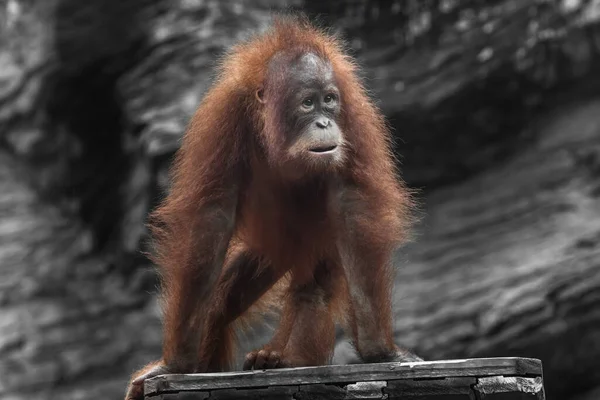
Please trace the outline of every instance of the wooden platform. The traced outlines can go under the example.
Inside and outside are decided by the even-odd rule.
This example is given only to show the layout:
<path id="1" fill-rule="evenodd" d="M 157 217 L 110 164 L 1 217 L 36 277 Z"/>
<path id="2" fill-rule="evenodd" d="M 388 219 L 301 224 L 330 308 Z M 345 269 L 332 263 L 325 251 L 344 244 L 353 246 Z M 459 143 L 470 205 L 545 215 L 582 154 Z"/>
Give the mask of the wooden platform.
<path id="1" fill-rule="evenodd" d="M 342 365 L 220 373 L 162 375 L 145 381 L 145 392 L 147 400 L 254 399 L 312 400 L 317 399 L 363 399 L 474 400 L 545 399 L 543 385 L 541 362 L 537 359 L 519 358 L 483 358 L 479 359 L 451 360 L 413 363 L 389 363 Z"/>

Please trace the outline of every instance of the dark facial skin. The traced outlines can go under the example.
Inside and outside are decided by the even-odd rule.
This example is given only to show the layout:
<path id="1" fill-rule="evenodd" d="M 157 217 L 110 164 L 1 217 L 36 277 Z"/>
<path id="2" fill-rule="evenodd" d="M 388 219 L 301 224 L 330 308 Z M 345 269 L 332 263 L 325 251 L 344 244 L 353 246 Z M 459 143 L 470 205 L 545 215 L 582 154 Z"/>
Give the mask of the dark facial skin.
<path id="1" fill-rule="evenodd" d="M 285 57 L 275 58 L 271 66 L 272 79 L 280 89 L 266 92 L 264 98 L 260 98 L 268 107 L 283 115 L 281 129 L 277 134 L 284 136 L 285 149 L 279 149 L 287 154 L 284 167 L 291 170 L 318 171 L 340 164 L 343 158 L 343 133 L 338 124 L 341 107 L 339 91 L 331 65 L 313 53 L 306 53 L 291 60 Z"/>
<path id="2" fill-rule="evenodd" d="M 334 158 L 339 151 L 339 147 L 342 143 L 342 134 L 336 121 L 340 112 L 340 106 L 339 93 L 331 67 L 315 55 L 309 53 L 301 57 L 298 63 L 290 71 L 289 85 L 292 89 L 286 103 L 286 107 L 289 113 L 287 124 L 296 135 L 291 135 L 290 152 L 308 152 L 309 157 Z"/>

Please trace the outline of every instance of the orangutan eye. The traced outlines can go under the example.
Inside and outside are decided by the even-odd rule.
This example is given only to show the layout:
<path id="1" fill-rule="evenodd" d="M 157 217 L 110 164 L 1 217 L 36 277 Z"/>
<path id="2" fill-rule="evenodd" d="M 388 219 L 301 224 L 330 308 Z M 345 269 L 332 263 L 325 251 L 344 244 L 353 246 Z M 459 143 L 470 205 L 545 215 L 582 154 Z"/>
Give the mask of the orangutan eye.
<path id="1" fill-rule="evenodd" d="M 303 106 L 307 108 L 311 108 L 313 105 L 313 100 L 309 98 L 306 98 L 302 103 Z"/>
<path id="2" fill-rule="evenodd" d="M 325 96 L 324 101 L 326 103 L 330 103 L 335 100 L 335 96 L 333 94 L 329 94 Z"/>

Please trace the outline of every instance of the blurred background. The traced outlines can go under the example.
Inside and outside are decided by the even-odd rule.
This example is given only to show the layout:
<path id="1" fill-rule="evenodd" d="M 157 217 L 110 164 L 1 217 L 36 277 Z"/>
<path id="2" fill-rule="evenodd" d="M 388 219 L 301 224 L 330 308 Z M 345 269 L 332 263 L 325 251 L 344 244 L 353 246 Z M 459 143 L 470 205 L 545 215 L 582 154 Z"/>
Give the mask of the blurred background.
<path id="1" fill-rule="evenodd" d="M 217 57 L 234 42 L 264 28 L 274 10 L 298 8 L 343 35 L 364 69 L 366 83 L 393 126 L 404 179 L 418 191 L 423 216 L 415 240 L 398 254 L 395 302 L 396 340 L 429 360 L 507 355 L 542 358 L 548 399 L 592 400 L 600 397 L 600 0 L 348 0 L 344 1 L 292 0 L 225 1 L 211 0 L 0 0 L 0 399 L 121 399 L 130 373 L 144 363 L 159 357 L 161 336 L 155 268 L 139 253 L 146 248 L 145 218 L 167 187 L 166 170 L 190 117 L 211 82 Z M 248 349 L 266 342 L 269 328 L 247 337 Z M 346 362 L 351 355 L 345 339 L 340 338 L 335 361 Z"/>

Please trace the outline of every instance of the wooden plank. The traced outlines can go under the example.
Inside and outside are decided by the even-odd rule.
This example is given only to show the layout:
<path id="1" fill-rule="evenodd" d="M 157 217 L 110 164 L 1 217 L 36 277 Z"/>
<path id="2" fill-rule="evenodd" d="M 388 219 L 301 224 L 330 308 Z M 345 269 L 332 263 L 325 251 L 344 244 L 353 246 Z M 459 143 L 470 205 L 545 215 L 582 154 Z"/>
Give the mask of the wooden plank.
<path id="1" fill-rule="evenodd" d="M 491 377 L 480 378 L 474 388 L 477 400 L 544 400 L 545 397 L 542 377 L 527 378 L 525 377 L 512 377 L 497 376 Z"/>
<path id="2" fill-rule="evenodd" d="M 277 386 L 275 387 L 257 389 L 227 389 L 215 390 L 210 392 L 210 400 L 235 400 L 239 399 L 250 400 L 259 400 L 263 399 L 268 400 L 294 400 L 294 396 L 299 391 L 298 386 Z"/>
<path id="3" fill-rule="evenodd" d="M 385 391 L 389 399 L 420 400 L 440 399 L 449 400 L 473 400 L 474 394 L 471 387 L 477 383 L 477 379 L 473 377 L 462 377 L 460 378 L 453 378 L 426 380 L 395 380 L 389 382 Z"/>
<path id="4" fill-rule="evenodd" d="M 384 399 L 388 397 L 385 394 L 384 390 L 387 386 L 387 381 L 370 381 L 368 382 L 359 382 L 352 384 L 346 386 L 347 395 L 346 399 Z"/>
<path id="5" fill-rule="evenodd" d="M 368 382 L 360 382 L 343 386 L 330 384 L 328 385 L 324 384 L 306 385 L 299 386 L 299 390 L 294 397 L 295 400 L 335 400 L 358 399 L 380 400 L 386 398 L 383 391 L 387 384 L 385 381 L 372 381 Z"/>
<path id="6" fill-rule="evenodd" d="M 218 389 L 305 385 L 315 384 L 350 383 L 373 381 L 386 381 L 400 379 L 468 377 L 502 376 L 542 376 L 542 364 L 538 359 L 518 358 L 480 358 L 478 359 L 452 360 L 406 363 L 383 363 L 321 366 L 283 369 L 197 374 L 177 374 L 161 375 L 145 381 L 145 393 L 149 395 L 160 393 L 178 391 L 202 391 Z"/>
<path id="7" fill-rule="evenodd" d="M 148 400 L 203 400 L 208 398 L 210 393 L 208 392 L 180 392 L 178 393 L 166 393 L 156 396 L 148 397 Z"/>
<path id="8" fill-rule="evenodd" d="M 210 398 L 210 400 L 234 400 L 238 399 L 251 400 L 345 400 L 349 399 L 392 400 L 485 400 L 544 400 L 543 386 L 541 377 L 532 378 L 495 376 L 477 379 L 473 378 L 457 378 L 417 380 L 409 379 L 386 382 L 382 381 L 361 382 L 344 386 L 320 384 L 297 386 L 278 386 L 266 388 L 246 389 L 224 389 L 202 392 L 186 392 L 168 393 L 150 397 L 149 400 L 200 400 Z"/>
<path id="9" fill-rule="evenodd" d="M 295 394 L 295 399 L 300 400 L 342 400 L 346 399 L 346 391 L 344 387 L 335 385 L 317 384 L 313 384 L 311 385 L 307 385 L 299 386 L 299 391 Z"/>

